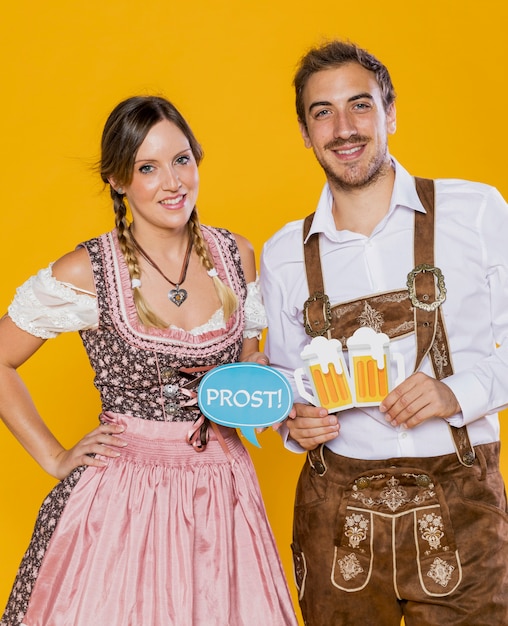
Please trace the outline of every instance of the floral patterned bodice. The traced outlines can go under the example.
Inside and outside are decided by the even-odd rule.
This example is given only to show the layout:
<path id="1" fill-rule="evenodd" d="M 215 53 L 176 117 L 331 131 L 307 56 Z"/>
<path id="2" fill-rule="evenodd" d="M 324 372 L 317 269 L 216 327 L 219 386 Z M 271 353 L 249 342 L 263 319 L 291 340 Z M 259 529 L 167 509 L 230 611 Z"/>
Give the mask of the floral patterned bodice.
<path id="1" fill-rule="evenodd" d="M 94 384 L 100 393 L 103 410 L 126 414 L 145 419 L 164 421 L 190 421 L 196 419 L 196 408 L 189 404 L 189 394 L 185 387 L 196 375 L 210 367 L 237 361 L 242 347 L 244 323 L 244 304 L 247 291 L 238 249 L 232 234 L 225 230 L 202 226 L 204 236 L 210 249 L 216 269 L 221 279 L 232 288 L 239 298 L 241 304 L 228 321 L 225 329 L 213 330 L 193 335 L 181 329 L 161 329 L 145 327 L 138 320 L 132 294 L 128 270 L 119 246 L 115 230 L 81 244 L 87 249 L 91 259 L 98 299 L 99 325 L 97 330 L 82 330 L 80 334 L 95 374 Z"/>

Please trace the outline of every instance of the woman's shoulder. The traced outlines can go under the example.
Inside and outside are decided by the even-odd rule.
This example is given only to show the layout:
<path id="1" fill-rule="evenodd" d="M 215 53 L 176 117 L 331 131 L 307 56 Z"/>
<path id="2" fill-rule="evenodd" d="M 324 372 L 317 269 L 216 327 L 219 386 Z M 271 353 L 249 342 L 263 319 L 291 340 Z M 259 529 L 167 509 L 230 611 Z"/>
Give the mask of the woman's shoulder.
<path id="1" fill-rule="evenodd" d="M 59 281 L 73 285 L 80 289 L 95 293 L 95 283 L 92 265 L 92 260 L 96 261 L 107 246 L 113 246 L 112 242 L 116 231 L 111 231 L 82 242 L 73 250 L 64 255 L 52 264 L 52 274 Z"/>
<path id="2" fill-rule="evenodd" d="M 227 238 L 231 246 L 235 248 L 239 257 L 247 283 L 255 280 L 257 272 L 256 271 L 256 265 L 254 249 L 250 241 L 244 236 L 222 228 L 218 228 L 205 227 L 219 233 L 219 236 L 223 236 Z"/>
<path id="3" fill-rule="evenodd" d="M 220 238 L 224 238 L 230 241 L 234 241 L 239 249 L 248 250 L 253 250 L 253 246 L 247 238 L 242 235 L 233 232 L 226 228 L 206 225 L 201 225 L 202 230 L 211 235 Z"/>
<path id="4" fill-rule="evenodd" d="M 82 290 L 95 293 L 95 286 L 92 268 L 88 251 L 85 247 L 78 247 L 78 248 L 64 255 L 54 262 L 52 269 L 53 276 L 61 282 L 70 284 Z"/>

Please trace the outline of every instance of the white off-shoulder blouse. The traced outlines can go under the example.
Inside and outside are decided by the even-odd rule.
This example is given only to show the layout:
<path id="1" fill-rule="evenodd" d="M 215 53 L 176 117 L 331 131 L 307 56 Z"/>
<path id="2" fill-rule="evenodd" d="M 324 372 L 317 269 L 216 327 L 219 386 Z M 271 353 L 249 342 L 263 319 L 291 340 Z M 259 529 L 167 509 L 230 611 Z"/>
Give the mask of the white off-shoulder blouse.
<path id="1" fill-rule="evenodd" d="M 52 263 L 46 268 L 42 269 L 35 275 L 31 277 L 17 289 L 13 300 L 8 309 L 9 316 L 18 327 L 35 336 L 45 339 L 54 338 L 60 333 L 83 330 L 95 330 L 98 326 L 98 309 L 95 295 L 58 280 L 52 274 Z M 262 330 L 266 328 L 267 323 L 258 280 L 247 284 L 247 297 L 245 303 L 245 321 L 244 338 L 261 338 Z M 219 308 L 206 323 L 188 332 L 196 335 L 226 327 L 222 308 Z"/>

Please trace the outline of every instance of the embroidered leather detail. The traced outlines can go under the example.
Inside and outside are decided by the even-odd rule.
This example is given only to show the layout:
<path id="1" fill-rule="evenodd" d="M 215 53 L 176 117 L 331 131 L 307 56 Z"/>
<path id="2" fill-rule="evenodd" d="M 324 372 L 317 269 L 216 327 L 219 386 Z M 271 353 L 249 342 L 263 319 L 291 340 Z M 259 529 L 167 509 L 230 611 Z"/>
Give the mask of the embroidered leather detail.
<path id="1" fill-rule="evenodd" d="M 447 551 L 447 547 L 441 547 L 441 539 L 444 535 L 443 529 L 444 527 L 442 517 L 434 514 L 435 513 L 427 513 L 419 519 L 418 524 L 422 538 L 428 542 L 431 550 L 424 552 L 427 556 L 432 550 L 442 549 Z"/>
<path id="2" fill-rule="evenodd" d="M 392 512 L 397 510 L 401 506 L 409 501 L 407 492 L 404 488 L 400 487 L 400 481 L 393 476 L 389 480 L 385 489 L 381 493 L 381 497 L 380 499 Z"/>
<path id="3" fill-rule="evenodd" d="M 334 305 L 331 309 L 331 335 L 342 342 L 343 349 L 347 349 L 346 340 L 358 328 L 368 326 L 379 332 L 383 332 L 391 338 L 406 336 L 414 332 L 414 310 L 410 302 L 408 293 L 404 290 L 382 293 L 359 299 Z"/>
<path id="4" fill-rule="evenodd" d="M 446 587 L 450 581 L 452 574 L 455 569 L 456 568 L 437 556 L 426 575 L 435 582 L 443 587 Z"/>
<path id="5" fill-rule="evenodd" d="M 382 544 L 387 551 L 392 551 L 393 571 L 387 572 L 387 576 L 393 576 L 394 585 L 403 596 L 410 576 L 416 575 L 415 584 L 420 586 L 425 595 L 431 597 L 449 596 L 462 582 L 462 570 L 445 494 L 432 475 L 422 468 L 414 467 L 398 467 L 389 465 L 356 475 L 345 486 L 344 499 L 336 515 L 334 538 L 335 550 L 332 564 L 331 581 L 334 587 L 349 593 L 357 592 L 367 587 L 375 570 L 379 566 L 374 555 L 377 546 Z"/>
<path id="6" fill-rule="evenodd" d="M 348 537 L 350 547 L 354 549 L 358 548 L 361 542 L 367 538 L 367 533 L 369 529 L 369 520 L 363 515 L 359 513 L 355 513 L 346 517 L 345 524 L 345 536 Z"/>
<path id="7" fill-rule="evenodd" d="M 447 368 L 449 364 L 447 345 L 447 341 L 442 328 L 440 324 L 436 328 L 436 334 L 434 342 L 431 348 L 432 358 L 434 366 L 437 369 L 436 376 L 439 380 L 445 377 L 445 368 Z"/>
<path id="8" fill-rule="evenodd" d="M 362 312 L 357 319 L 361 327 L 369 327 L 376 331 L 376 332 L 380 332 L 384 322 L 384 317 L 381 312 L 375 309 L 366 301 Z"/>
<path id="9" fill-rule="evenodd" d="M 374 498 L 365 493 L 365 488 L 361 489 L 358 484 L 354 484 L 352 488 L 352 498 L 362 503 L 365 507 L 370 509 L 386 507 L 393 513 L 407 503 L 420 504 L 435 496 L 434 487 L 433 483 L 429 481 L 428 488 L 419 484 L 421 480 L 420 475 L 402 473 L 401 477 L 413 479 L 416 487 L 414 494 L 410 497 L 407 490 L 401 486 L 399 479 L 392 475 L 386 482 L 386 486 L 381 491 L 378 498 Z M 369 476 L 370 482 L 386 478 L 386 475 Z M 364 479 L 368 477 L 361 477 Z"/>
<path id="10" fill-rule="evenodd" d="M 348 581 L 356 577 L 364 571 L 359 562 L 358 559 L 354 553 L 350 553 L 337 561 L 341 573 L 345 581 Z"/>

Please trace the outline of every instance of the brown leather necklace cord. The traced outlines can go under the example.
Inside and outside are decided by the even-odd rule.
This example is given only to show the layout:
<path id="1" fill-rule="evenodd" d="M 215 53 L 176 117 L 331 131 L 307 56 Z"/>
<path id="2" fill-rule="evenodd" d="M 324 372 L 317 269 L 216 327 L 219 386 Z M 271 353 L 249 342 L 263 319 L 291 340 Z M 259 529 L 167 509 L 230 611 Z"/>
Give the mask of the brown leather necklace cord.
<path id="1" fill-rule="evenodd" d="M 139 244 L 132 233 L 131 231 L 130 236 L 135 247 L 144 259 L 170 284 L 178 289 L 181 284 L 185 281 L 190 259 L 190 258 L 193 243 L 191 235 L 189 238 L 181 273 L 179 280 L 175 283 L 165 275 L 159 267 Z"/>

